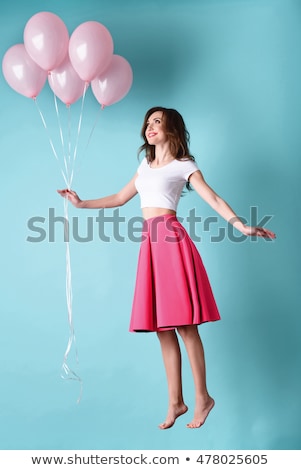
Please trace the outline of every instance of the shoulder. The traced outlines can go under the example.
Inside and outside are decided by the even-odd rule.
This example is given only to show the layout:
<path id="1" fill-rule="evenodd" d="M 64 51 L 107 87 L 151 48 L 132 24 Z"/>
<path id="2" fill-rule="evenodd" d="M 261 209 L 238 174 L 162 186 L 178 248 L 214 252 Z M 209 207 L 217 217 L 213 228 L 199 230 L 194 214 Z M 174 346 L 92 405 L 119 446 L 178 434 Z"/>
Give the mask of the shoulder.
<path id="1" fill-rule="evenodd" d="M 175 164 L 180 174 L 187 180 L 192 173 L 199 170 L 197 163 L 193 159 L 189 158 L 184 158 L 186 159 L 177 159 Z"/>
<path id="2" fill-rule="evenodd" d="M 188 167 L 193 167 L 198 168 L 198 166 L 195 160 L 192 158 L 186 157 L 188 158 L 175 159 L 179 166 L 183 167 L 181 168 Z"/>

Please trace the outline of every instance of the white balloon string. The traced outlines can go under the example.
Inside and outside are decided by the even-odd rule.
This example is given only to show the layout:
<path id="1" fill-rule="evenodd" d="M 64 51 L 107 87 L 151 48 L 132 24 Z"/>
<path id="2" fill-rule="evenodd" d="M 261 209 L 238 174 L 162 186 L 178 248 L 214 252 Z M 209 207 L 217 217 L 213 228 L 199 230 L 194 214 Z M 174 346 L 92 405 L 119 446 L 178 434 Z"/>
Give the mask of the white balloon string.
<path id="1" fill-rule="evenodd" d="M 59 131 L 62 148 L 63 157 L 65 170 L 66 170 L 67 180 L 70 181 L 70 166 L 67 161 L 65 146 L 65 144 L 62 127 L 58 104 L 57 102 L 57 98 L 54 92 L 53 94 L 54 98 L 54 102 L 55 108 L 58 124 Z"/>
<path id="2" fill-rule="evenodd" d="M 69 163 L 71 160 L 71 107 L 69 104 L 68 109 L 68 155 Z"/>
<path id="3" fill-rule="evenodd" d="M 69 367 L 68 362 L 68 358 L 72 348 L 73 344 L 75 348 L 76 361 L 78 365 L 78 353 L 76 343 L 75 332 L 73 324 L 72 302 L 73 300 L 72 285 L 71 264 L 70 251 L 69 228 L 68 205 L 68 200 L 64 198 L 64 238 L 66 245 L 66 294 L 67 308 L 69 328 L 69 337 L 66 349 L 64 356 L 62 367 L 62 371 L 61 378 L 68 380 L 77 380 L 80 384 L 80 393 L 76 403 L 80 402 L 82 395 L 83 383 L 81 378 L 74 370 Z"/>
<path id="4" fill-rule="evenodd" d="M 93 125 L 89 135 L 85 150 L 84 154 L 86 151 L 90 142 L 92 136 L 95 129 L 101 113 L 102 112 L 104 108 L 103 108 L 100 106 Z"/>
<path id="5" fill-rule="evenodd" d="M 85 82 L 84 90 L 81 103 L 81 108 L 78 125 L 77 134 L 76 144 L 75 145 L 73 157 L 73 162 L 75 162 L 77 154 L 78 149 L 78 145 L 81 128 L 83 112 L 84 105 L 86 93 L 87 90 L 89 85 L 88 82 Z"/>
<path id="6" fill-rule="evenodd" d="M 45 119 L 41 110 L 38 104 L 37 98 L 35 98 L 34 101 L 37 109 L 40 116 L 45 129 L 48 136 L 49 142 L 54 155 L 60 167 L 60 170 L 62 174 L 64 180 L 66 184 L 67 185 L 68 185 L 68 181 L 67 174 L 65 174 L 62 168 L 56 151 L 46 123 Z"/>
<path id="7" fill-rule="evenodd" d="M 60 137 L 62 145 L 63 154 L 65 154 L 65 147 L 64 140 L 61 123 L 60 117 L 57 100 L 56 96 L 53 92 L 54 99 L 54 103 L 57 117 L 60 134 Z"/>
<path id="8" fill-rule="evenodd" d="M 72 119 L 71 112 L 71 106 L 69 106 L 68 109 L 68 159 L 71 170 L 70 179 L 70 187 L 72 186 L 74 171 L 74 164 L 75 162 L 71 160 L 71 127 L 72 129 L 71 123 Z"/>
<path id="9" fill-rule="evenodd" d="M 93 125 L 90 132 L 85 148 L 80 159 L 79 165 L 77 167 L 77 171 L 79 171 L 81 167 L 83 161 L 86 155 L 88 147 L 95 129 L 100 117 L 100 115 L 104 108 L 103 108 L 100 106 L 97 114 Z"/>
<path id="10" fill-rule="evenodd" d="M 75 348 L 76 361 L 78 364 L 78 353 L 76 345 L 75 333 L 73 323 L 72 300 L 72 287 L 71 264 L 70 250 L 69 229 L 68 200 L 64 198 L 64 240 L 66 244 L 66 296 L 69 330 L 69 337 L 68 342 L 64 356 L 62 367 L 62 371 L 61 378 L 69 380 L 77 380 L 80 384 L 80 392 L 76 403 L 79 403 L 82 396 L 83 382 L 79 375 L 72 369 L 68 366 L 68 360 L 73 344 Z M 49 141 L 55 157 L 58 163 L 60 162 L 48 129 L 45 119 L 36 99 L 35 98 L 35 103 L 45 129 L 48 135 Z M 70 190 L 73 173 L 73 169 L 70 177 L 70 164 L 69 166 L 64 153 L 64 160 L 66 172 L 66 175 L 61 167 L 61 170 L 64 180 L 68 189 Z M 63 135 L 60 124 L 60 120 L 57 103 L 55 98 L 55 106 L 60 128 L 61 140 L 63 147 L 63 152 L 64 152 Z M 69 150 L 70 148 L 70 132 L 69 134 Z"/>

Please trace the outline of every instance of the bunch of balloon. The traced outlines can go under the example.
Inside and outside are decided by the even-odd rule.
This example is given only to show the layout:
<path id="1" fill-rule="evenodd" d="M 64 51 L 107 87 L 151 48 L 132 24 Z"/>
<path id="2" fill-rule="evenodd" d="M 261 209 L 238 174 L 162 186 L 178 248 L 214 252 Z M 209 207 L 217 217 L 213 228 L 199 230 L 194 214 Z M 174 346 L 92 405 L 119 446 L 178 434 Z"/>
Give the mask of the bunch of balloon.
<path id="1" fill-rule="evenodd" d="M 45 127 L 48 133 L 46 121 L 41 110 L 38 105 L 37 99 L 47 80 L 54 95 L 56 113 L 59 113 L 57 98 L 64 103 L 69 111 L 72 104 L 82 97 L 82 104 L 75 142 L 77 143 L 81 127 L 82 115 L 86 92 L 90 84 L 95 98 L 101 105 L 101 109 L 120 101 L 128 92 L 132 86 L 133 76 L 131 67 L 126 59 L 113 53 L 114 49 L 113 39 L 108 29 L 102 24 L 96 21 L 88 21 L 81 24 L 73 31 L 70 37 L 66 25 L 56 14 L 49 12 L 39 12 L 30 18 L 24 28 L 24 43 L 15 45 L 9 48 L 5 54 L 2 63 L 3 75 L 10 86 L 19 93 L 34 100 Z M 70 153 L 71 146 L 69 141 L 68 149 L 63 151 L 62 173 L 66 184 L 69 188 L 72 182 L 74 162 L 77 152 L 77 145 L 75 144 L 72 157 Z M 50 138 L 50 143 L 55 156 L 59 161 L 59 156 Z M 58 114 L 61 139 L 63 141 L 63 135 Z"/>
<path id="2" fill-rule="evenodd" d="M 2 61 L 2 69 L 4 77 L 11 88 L 20 94 L 32 99 L 36 105 L 43 124 L 47 132 L 52 151 L 59 165 L 65 183 L 70 189 L 73 179 L 79 139 L 81 129 L 85 98 L 90 83 L 93 94 L 100 105 L 100 110 L 121 100 L 129 91 L 132 85 L 133 75 L 129 62 L 121 56 L 114 54 L 114 46 L 112 37 L 108 29 L 102 24 L 96 21 L 88 21 L 81 24 L 75 29 L 69 37 L 68 29 L 60 17 L 53 13 L 44 11 L 36 14 L 29 19 L 25 26 L 23 35 L 24 43 L 14 45 L 7 50 Z M 68 357 L 75 339 L 72 310 L 72 294 L 69 237 L 66 241 L 66 295 L 69 327 L 70 333 L 62 367 L 62 377 L 79 381 L 81 385 L 80 400 L 82 389 L 82 380 L 76 372 L 68 366 Z M 45 118 L 39 106 L 37 98 L 47 81 L 53 93 L 55 110 L 57 115 L 62 152 L 58 152 L 49 133 Z M 81 98 L 81 104 L 76 134 L 75 142 L 70 142 L 71 105 Z M 63 132 L 57 98 L 64 104 L 68 114 L 68 144 L 66 146 Z M 64 218 L 66 222 L 66 230 L 68 223 L 68 201 L 64 199 Z"/>

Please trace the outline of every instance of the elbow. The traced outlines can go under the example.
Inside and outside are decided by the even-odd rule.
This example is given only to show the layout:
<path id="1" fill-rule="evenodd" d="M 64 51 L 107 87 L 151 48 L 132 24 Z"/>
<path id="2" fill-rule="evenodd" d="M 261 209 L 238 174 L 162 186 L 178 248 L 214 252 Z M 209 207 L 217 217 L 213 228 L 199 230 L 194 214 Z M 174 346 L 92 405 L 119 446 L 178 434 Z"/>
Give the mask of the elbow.
<path id="1" fill-rule="evenodd" d="M 218 210 L 219 206 L 220 208 L 223 201 L 219 196 L 215 195 L 213 195 L 208 202 L 211 207 L 215 210 Z"/>
<path id="2" fill-rule="evenodd" d="M 116 195 L 115 193 L 115 207 L 120 207 L 126 204 L 127 201 L 126 200 L 122 195 L 122 194 L 117 193 Z"/>
<path id="3" fill-rule="evenodd" d="M 124 194 L 121 192 L 122 193 L 118 193 L 115 195 L 116 201 L 116 206 L 122 206 L 129 202 L 135 194 Z"/>

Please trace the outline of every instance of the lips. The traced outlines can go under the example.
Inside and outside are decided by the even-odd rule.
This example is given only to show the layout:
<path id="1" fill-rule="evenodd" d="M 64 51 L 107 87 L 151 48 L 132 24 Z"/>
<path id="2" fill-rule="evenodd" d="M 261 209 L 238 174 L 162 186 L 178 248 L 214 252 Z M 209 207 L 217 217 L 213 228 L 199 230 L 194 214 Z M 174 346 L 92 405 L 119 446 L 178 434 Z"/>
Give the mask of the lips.
<path id="1" fill-rule="evenodd" d="M 149 138 L 153 137 L 157 135 L 157 133 L 152 132 L 148 134 L 148 138 Z"/>

